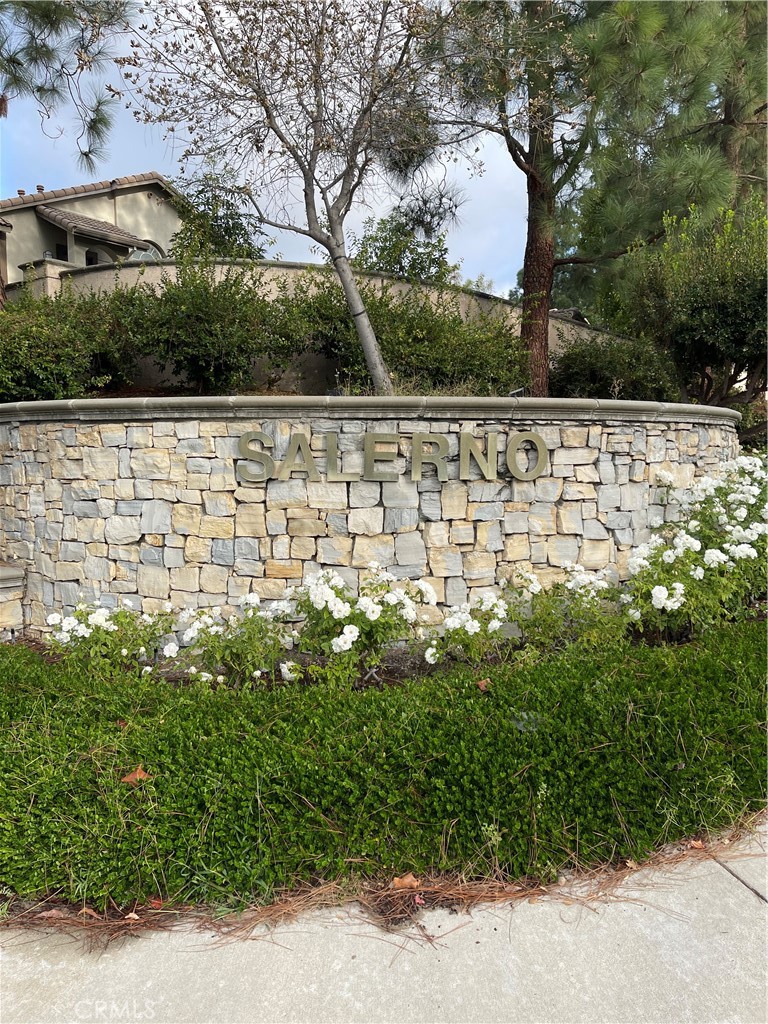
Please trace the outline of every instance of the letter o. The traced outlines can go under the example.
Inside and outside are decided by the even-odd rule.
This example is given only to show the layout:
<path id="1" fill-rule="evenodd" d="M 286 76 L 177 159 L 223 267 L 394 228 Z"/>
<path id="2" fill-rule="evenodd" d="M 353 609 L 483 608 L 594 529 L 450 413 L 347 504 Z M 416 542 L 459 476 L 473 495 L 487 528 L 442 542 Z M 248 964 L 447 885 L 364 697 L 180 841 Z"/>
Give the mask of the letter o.
<path id="1" fill-rule="evenodd" d="M 541 436 L 532 431 L 522 431 L 510 436 L 506 452 L 506 461 L 510 472 L 515 479 L 522 481 L 532 480 L 539 476 L 545 471 L 547 464 L 547 450 L 545 442 Z M 531 442 L 537 450 L 537 460 L 533 468 L 529 470 L 522 470 L 517 461 L 517 453 L 520 445 L 527 441 Z"/>

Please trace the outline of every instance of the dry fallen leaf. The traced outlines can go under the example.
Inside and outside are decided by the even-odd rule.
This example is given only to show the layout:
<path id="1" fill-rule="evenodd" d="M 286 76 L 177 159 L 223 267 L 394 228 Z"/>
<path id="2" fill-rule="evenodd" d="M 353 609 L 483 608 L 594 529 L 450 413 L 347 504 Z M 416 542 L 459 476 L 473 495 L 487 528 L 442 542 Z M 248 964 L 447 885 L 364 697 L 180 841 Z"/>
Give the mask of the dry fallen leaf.
<path id="1" fill-rule="evenodd" d="M 408 889 L 418 889 L 421 883 L 411 872 L 401 877 L 395 877 L 393 880 L 392 887 L 397 890 Z"/>
<path id="2" fill-rule="evenodd" d="M 46 910 L 34 915 L 39 918 L 50 919 L 60 919 L 66 916 L 62 910 L 56 909 Z"/>
<path id="3" fill-rule="evenodd" d="M 486 692 L 491 684 L 491 679 L 487 677 L 476 681 L 477 686 L 482 692 Z"/>
<path id="4" fill-rule="evenodd" d="M 124 729 L 126 728 L 128 724 L 126 720 L 122 719 L 117 719 L 116 723 L 119 728 Z"/>
<path id="5" fill-rule="evenodd" d="M 140 920 L 139 915 L 133 912 L 131 912 L 124 916 L 124 920 L 136 921 Z"/>
<path id="6" fill-rule="evenodd" d="M 160 898 L 152 898 L 149 900 L 149 904 L 152 908 L 157 910 L 162 908 L 164 905 L 164 901 Z"/>
<path id="7" fill-rule="evenodd" d="M 87 915 L 97 920 L 101 920 L 101 916 L 96 912 L 92 909 L 88 907 L 84 907 L 78 912 L 78 916 L 83 915 Z"/>
<path id="8" fill-rule="evenodd" d="M 146 779 L 150 779 L 151 777 L 148 773 L 144 771 L 142 765 L 139 765 L 134 771 L 121 778 L 122 782 L 135 786 L 141 781 Z"/>
<path id="9" fill-rule="evenodd" d="M 625 863 L 628 868 L 633 869 L 637 868 L 638 866 L 637 862 L 635 860 L 631 859 L 627 859 Z"/>
<path id="10" fill-rule="evenodd" d="M 705 843 L 699 840 L 692 840 L 689 844 L 690 848 L 701 850 L 705 849 Z"/>

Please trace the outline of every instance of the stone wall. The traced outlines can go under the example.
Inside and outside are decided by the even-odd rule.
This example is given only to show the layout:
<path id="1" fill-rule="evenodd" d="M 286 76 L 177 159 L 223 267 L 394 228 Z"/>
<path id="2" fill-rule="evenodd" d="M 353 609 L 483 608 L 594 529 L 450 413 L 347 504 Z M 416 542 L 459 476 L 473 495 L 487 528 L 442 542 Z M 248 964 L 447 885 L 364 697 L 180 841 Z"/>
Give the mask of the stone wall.
<path id="1" fill-rule="evenodd" d="M 736 412 L 701 407 L 582 400 L 351 398 L 245 398 L 149 399 L 24 403 L 0 407 L 0 560 L 25 570 L 24 623 L 39 628 L 52 610 L 69 610 L 80 599 L 115 605 L 122 595 L 133 595 L 143 608 L 234 605 L 250 590 L 269 600 L 326 565 L 335 567 L 353 589 L 372 560 L 399 576 L 428 579 L 437 591 L 439 606 L 451 606 L 525 568 L 546 581 L 561 577 L 564 562 L 577 562 L 592 570 L 612 566 L 623 577 L 631 548 L 647 539 L 649 522 L 676 514 L 668 499 L 737 454 Z M 507 463 L 506 441 L 520 431 L 535 431 L 548 451 L 542 472 L 534 479 L 515 479 Z M 256 480 L 258 465 L 241 457 L 251 431 L 266 439 L 249 449 L 268 451 L 278 470 L 293 461 L 289 479 Z M 413 479 L 412 437 L 426 434 L 445 439 L 442 481 L 428 455 L 443 444 L 417 442 L 425 453 L 421 479 Z M 482 456 L 490 434 L 498 434 L 498 457 L 491 467 L 472 455 L 460 468 L 460 434 L 476 437 L 474 451 Z M 366 479 L 365 438 L 373 433 L 398 436 L 396 442 L 372 444 L 382 454 L 374 474 L 394 480 Z M 517 476 L 531 474 L 536 452 L 519 445 Z M 332 437 L 335 466 L 328 465 Z"/>

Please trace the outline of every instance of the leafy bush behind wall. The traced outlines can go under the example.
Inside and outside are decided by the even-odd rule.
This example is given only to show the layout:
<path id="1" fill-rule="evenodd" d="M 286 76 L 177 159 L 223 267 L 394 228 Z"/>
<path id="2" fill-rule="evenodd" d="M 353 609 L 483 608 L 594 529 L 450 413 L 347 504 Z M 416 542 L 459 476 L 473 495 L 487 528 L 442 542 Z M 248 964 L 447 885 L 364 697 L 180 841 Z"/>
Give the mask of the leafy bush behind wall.
<path id="1" fill-rule="evenodd" d="M 161 290 L 142 284 L 93 295 L 62 294 L 54 298 L 37 299 L 28 294 L 0 311 L 0 402 L 86 397 L 105 387 L 127 385 L 137 378 L 139 358 L 150 357 L 162 368 L 168 364 L 183 386 L 199 394 L 246 392 L 255 386 L 254 365 L 258 359 L 278 376 L 303 353 L 319 353 L 338 362 L 341 379 L 354 390 L 371 386 L 355 331 L 339 285 L 328 272 L 310 272 L 294 288 L 280 287 L 275 297 L 269 297 L 261 273 L 236 267 L 215 280 L 211 261 L 189 261 L 180 265 L 177 278 L 166 277 Z M 519 341 L 504 322 L 485 314 L 468 320 L 461 312 L 458 292 L 448 287 L 431 298 L 416 289 L 403 295 L 393 289 L 365 285 L 365 297 L 386 362 L 397 379 L 416 380 L 426 389 L 464 390 L 482 395 L 505 394 L 528 383 L 527 358 Z"/>

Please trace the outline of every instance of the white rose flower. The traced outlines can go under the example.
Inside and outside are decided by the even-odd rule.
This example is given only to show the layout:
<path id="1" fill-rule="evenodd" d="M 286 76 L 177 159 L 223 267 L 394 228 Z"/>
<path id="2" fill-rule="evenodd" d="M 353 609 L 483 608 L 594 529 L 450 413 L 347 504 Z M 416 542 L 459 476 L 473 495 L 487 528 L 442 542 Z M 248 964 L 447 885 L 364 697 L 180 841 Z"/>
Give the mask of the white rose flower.
<path id="1" fill-rule="evenodd" d="M 62 620 L 62 616 L 58 613 L 51 613 L 46 620 L 47 624 L 51 626 L 56 626 L 61 624 Z"/>
<path id="2" fill-rule="evenodd" d="M 430 664 L 434 664 L 438 661 L 438 656 L 436 648 L 432 646 L 426 649 L 425 654 L 425 660 Z"/>
<path id="3" fill-rule="evenodd" d="M 169 642 L 163 649 L 163 653 L 164 657 L 172 659 L 176 657 L 179 653 L 179 649 L 178 645 L 174 642 Z"/>
<path id="4" fill-rule="evenodd" d="M 651 593 L 652 603 L 654 607 L 660 610 L 664 609 L 669 596 L 669 592 L 667 588 L 661 585 L 658 585 L 653 588 Z"/>
<path id="5" fill-rule="evenodd" d="M 709 567 L 713 567 L 717 565 L 726 563 L 728 560 L 727 556 L 721 551 L 715 548 L 712 548 L 705 551 L 703 558 L 705 565 Z"/>

